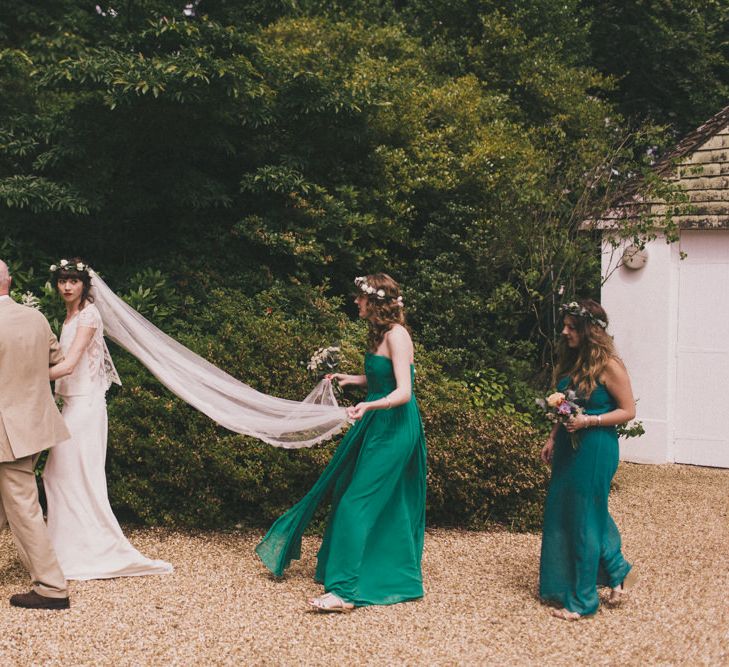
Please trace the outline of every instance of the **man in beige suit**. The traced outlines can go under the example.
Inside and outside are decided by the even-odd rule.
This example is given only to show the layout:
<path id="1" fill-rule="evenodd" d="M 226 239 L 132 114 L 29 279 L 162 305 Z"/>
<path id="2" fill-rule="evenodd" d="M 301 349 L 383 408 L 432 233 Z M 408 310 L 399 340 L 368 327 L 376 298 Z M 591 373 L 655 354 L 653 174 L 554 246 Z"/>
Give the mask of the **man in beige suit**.
<path id="1" fill-rule="evenodd" d="M 15 303 L 9 296 L 11 280 L 7 265 L 0 259 L 0 528 L 8 522 L 21 559 L 31 575 L 33 587 L 29 593 L 12 595 L 10 605 L 28 608 L 49 609 L 65 609 L 70 607 L 66 582 L 48 537 L 38 498 L 34 469 L 35 455 L 69 438 L 69 433 L 52 397 L 49 380 L 49 368 L 64 358 L 47 321 L 39 311 Z"/>

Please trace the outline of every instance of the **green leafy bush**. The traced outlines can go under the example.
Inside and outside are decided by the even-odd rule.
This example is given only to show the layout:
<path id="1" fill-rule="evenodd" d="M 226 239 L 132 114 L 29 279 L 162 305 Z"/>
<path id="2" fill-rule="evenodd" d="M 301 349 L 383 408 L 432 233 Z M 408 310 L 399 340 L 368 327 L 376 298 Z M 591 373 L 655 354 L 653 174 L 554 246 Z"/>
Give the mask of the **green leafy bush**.
<path id="1" fill-rule="evenodd" d="M 489 417 L 501 414 L 506 414 L 523 424 L 531 424 L 532 416 L 528 412 L 519 410 L 512 397 L 517 393 L 521 399 L 526 395 L 532 398 L 533 391 L 519 385 L 514 387 L 505 374 L 493 368 L 487 368 L 467 375 L 463 385 L 468 389 L 470 402 L 476 408 L 484 409 Z"/>
<path id="2" fill-rule="evenodd" d="M 442 404 L 435 409 L 424 408 L 425 422 L 429 448 L 428 499 L 428 517 L 431 524 L 481 529 L 500 525 L 519 530 L 535 529 L 541 524 L 542 507 L 547 480 L 547 468 L 539 462 L 539 453 L 542 443 L 541 434 L 511 415 L 506 414 L 490 417 L 474 409 L 463 409 L 462 405 L 447 406 Z"/>
<path id="3" fill-rule="evenodd" d="M 183 299 L 172 283 L 167 275 L 163 274 L 160 270 L 147 267 L 133 276 L 130 281 L 132 287 L 121 297 L 131 306 L 146 317 L 151 319 L 158 323 L 166 321 L 181 308 Z"/>

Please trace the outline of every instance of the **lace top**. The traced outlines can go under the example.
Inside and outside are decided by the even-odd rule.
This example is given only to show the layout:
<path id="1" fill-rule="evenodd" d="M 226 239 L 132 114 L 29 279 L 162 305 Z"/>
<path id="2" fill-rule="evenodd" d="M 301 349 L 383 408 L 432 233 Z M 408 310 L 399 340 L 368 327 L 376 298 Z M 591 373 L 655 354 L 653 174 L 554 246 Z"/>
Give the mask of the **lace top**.
<path id="1" fill-rule="evenodd" d="M 120 380 L 103 337 L 103 324 L 101 316 L 95 305 L 88 302 L 82 310 L 63 326 L 59 342 L 64 353 L 68 353 L 75 337 L 78 327 L 89 327 L 95 330 L 93 335 L 74 370 L 71 374 L 56 381 L 56 394 L 64 396 L 86 395 L 98 392 L 106 392 L 112 382 L 121 384 Z"/>

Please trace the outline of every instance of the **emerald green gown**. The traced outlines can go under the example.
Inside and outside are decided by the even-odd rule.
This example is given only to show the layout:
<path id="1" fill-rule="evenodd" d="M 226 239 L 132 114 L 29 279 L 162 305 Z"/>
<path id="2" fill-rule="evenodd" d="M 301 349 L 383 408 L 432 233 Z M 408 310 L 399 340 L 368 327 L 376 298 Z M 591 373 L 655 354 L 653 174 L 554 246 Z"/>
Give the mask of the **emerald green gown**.
<path id="1" fill-rule="evenodd" d="M 332 507 L 318 556 L 316 580 L 323 583 L 326 590 L 357 606 L 390 604 L 423 597 L 421 566 L 425 526 L 426 450 L 422 423 L 414 392 L 409 402 L 388 410 L 370 410 L 349 429 L 321 476 L 306 496 L 276 521 L 256 548 L 256 552 L 266 567 L 276 576 L 281 576 L 291 560 L 300 558 L 301 537 L 319 503 L 331 492 Z M 391 359 L 368 352 L 364 362 L 368 386 L 367 401 L 377 400 L 395 390 L 396 384 Z"/>
<path id="2" fill-rule="evenodd" d="M 614 426 L 588 427 L 577 432 L 579 437 L 576 448 L 572 448 L 567 431 L 563 428 L 559 429 L 553 450 L 552 473 L 545 505 L 540 568 L 540 597 L 585 616 L 595 613 L 598 607 L 597 587 L 601 585 L 617 587 L 623 580 L 632 567 L 622 556 L 620 534 L 608 510 L 608 497 L 611 481 L 617 469 L 619 455 L 617 434 Z M 585 406 L 585 414 L 597 415 L 609 412 L 616 408 L 616 403 L 603 384 L 597 384 Z M 568 387 L 569 379 L 565 377 L 558 385 L 558 390 L 563 391 Z"/>

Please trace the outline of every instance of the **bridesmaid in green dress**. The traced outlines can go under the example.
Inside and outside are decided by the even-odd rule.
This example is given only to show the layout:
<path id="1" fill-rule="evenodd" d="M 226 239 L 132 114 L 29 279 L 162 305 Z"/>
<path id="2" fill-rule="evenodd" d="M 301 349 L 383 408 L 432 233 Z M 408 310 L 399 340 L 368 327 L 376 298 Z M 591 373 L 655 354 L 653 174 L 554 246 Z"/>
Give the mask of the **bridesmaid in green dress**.
<path id="1" fill-rule="evenodd" d="M 358 315 L 370 324 L 369 347 L 365 360 L 365 375 L 332 374 L 328 379 L 336 379 L 340 385 L 368 387 L 366 400 L 348 409 L 349 417 L 355 421 L 319 479 L 304 498 L 276 521 L 255 550 L 265 565 L 275 576 L 281 576 L 291 560 L 300 557 L 301 537 L 319 503 L 330 493 L 332 507 L 318 557 L 316 580 L 324 584 L 324 594 L 308 602 L 316 612 L 347 612 L 359 606 L 390 604 L 423 597 L 421 567 L 425 524 L 426 450 L 422 422 L 412 388 L 414 376 L 413 346 L 403 311 L 403 302 L 398 284 L 385 273 L 356 278 Z"/>
<path id="2" fill-rule="evenodd" d="M 564 620 L 576 620 L 595 613 L 599 606 L 597 586 L 609 586 L 611 590 L 609 600 L 612 604 L 619 604 L 635 578 L 631 566 L 622 556 L 620 534 L 608 510 L 608 497 L 611 481 L 618 465 L 618 441 L 615 426 L 635 418 L 635 403 L 628 374 L 606 329 L 608 320 L 604 310 L 596 301 L 585 300 L 561 306 L 564 326 L 554 376 L 559 392 L 571 388 L 584 400 L 585 412 L 572 418 L 566 425 L 555 425 L 541 453 L 542 461 L 552 464 L 552 474 L 545 505 L 540 570 L 540 597 L 561 606 L 551 613 Z M 576 434 L 574 448 L 570 440 L 570 434 Z"/>

